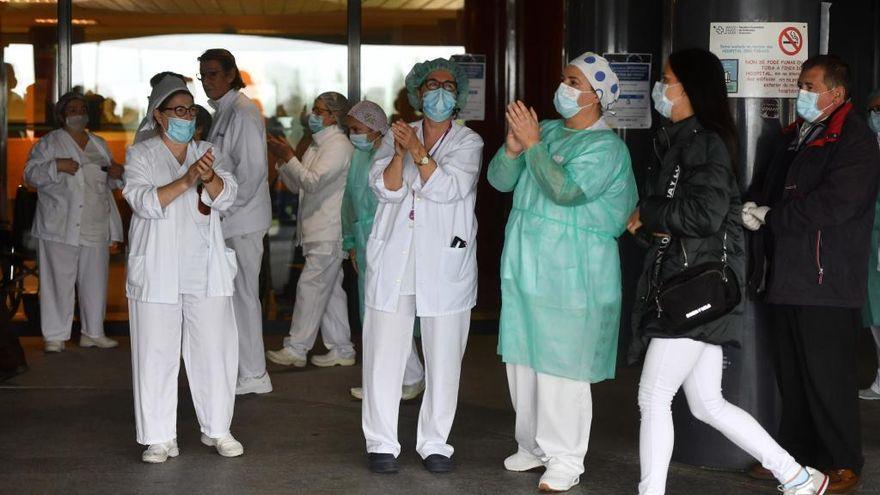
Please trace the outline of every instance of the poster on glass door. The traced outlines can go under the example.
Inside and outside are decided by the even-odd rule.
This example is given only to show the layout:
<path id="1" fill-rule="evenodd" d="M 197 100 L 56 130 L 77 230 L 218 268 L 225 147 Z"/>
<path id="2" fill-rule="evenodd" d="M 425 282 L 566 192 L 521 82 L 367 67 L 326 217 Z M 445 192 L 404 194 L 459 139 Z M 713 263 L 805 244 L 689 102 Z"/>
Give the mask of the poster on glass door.
<path id="1" fill-rule="evenodd" d="M 462 55 L 453 55 L 451 58 L 466 74 L 469 79 L 469 94 L 467 103 L 460 113 L 458 119 L 465 121 L 483 121 L 485 117 L 486 62 L 486 56 L 481 54 L 464 54 Z"/>
<path id="2" fill-rule="evenodd" d="M 651 110 L 650 85 L 652 55 L 644 53 L 607 53 L 603 55 L 607 60 L 620 81 L 620 96 L 610 112 L 605 112 L 605 120 L 611 128 L 633 129 L 650 129 L 652 122 Z"/>

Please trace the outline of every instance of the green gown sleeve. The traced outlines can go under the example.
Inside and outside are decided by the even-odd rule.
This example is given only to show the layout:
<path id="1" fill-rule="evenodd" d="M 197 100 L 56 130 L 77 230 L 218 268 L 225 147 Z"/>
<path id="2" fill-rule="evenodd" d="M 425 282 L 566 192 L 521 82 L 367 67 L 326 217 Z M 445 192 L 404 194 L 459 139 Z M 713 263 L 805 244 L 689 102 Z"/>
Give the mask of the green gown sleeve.
<path id="1" fill-rule="evenodd" d="M 586 203 L 590 201 L 574 177 L 573 170 L 579 163 L 585 160 L 589 161 L 590 157 L 583 154 L 572 159 L 562 165 L 558 164 L 552 159 L 545 143 L 541 142 L 524 151 L 525 160 L 536 182 L 544 194 L 554 203 L 564 206 L 572 206 Z"/>
<path id="2" fill-rule="evenodd" d="M 487 173 L 487 178 L 491 185 L 497 190 L 501 192 L 509 192 L 513 191 L 525 167 L 525 160 L 522 153 L 515 158 L 508 157 L 505 151 L 505 147 L 503 144 L 495 155 L 490 163 Z"/>
<path id="3" fill-rule="evenodd" d="M 343 241 L 343 250 L 348 251 L 355 248 L 355 243 L 354 224 L 356 220 L 356 215 L 353 203 L 352 192 L 349 186 L 351 174 L 349 174 L 343 197 L 341 211 L 341 218 Z"/>

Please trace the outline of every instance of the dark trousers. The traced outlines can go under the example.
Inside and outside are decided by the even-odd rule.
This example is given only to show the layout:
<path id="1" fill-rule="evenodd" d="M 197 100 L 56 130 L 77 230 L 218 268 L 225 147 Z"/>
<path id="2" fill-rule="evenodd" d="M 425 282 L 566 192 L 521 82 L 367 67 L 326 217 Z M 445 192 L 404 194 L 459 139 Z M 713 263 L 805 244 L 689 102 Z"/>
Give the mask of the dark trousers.
<path id="1" fill-rule="evenodd" d="M 860 474 L 864 461 L 862 453 L 856 358 L 857 337 L 862 328 L 860 310 L 834 307 L 771 305 L 771 323 L 776 345 L 775 354 L 778 383 L 782 397 L 782 418 L 778 438 L 779 442 L 799 463 L 823 469 L 850 469 Z"/>

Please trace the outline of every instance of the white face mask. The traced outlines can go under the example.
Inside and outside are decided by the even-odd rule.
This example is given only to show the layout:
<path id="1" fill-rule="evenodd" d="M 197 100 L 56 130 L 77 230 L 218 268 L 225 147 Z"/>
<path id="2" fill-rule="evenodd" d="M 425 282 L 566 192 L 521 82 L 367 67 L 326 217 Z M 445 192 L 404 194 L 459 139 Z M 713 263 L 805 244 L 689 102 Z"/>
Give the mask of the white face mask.
<path id="1" fill-rule="evenodd" d="M 75 115 L 73 116 L 66 117 L 65 122 L 65 126 L 69 129 L 76 132 L 80 132 L 84 130 L 87 126 L 89 121 L 88 115 Z"/>

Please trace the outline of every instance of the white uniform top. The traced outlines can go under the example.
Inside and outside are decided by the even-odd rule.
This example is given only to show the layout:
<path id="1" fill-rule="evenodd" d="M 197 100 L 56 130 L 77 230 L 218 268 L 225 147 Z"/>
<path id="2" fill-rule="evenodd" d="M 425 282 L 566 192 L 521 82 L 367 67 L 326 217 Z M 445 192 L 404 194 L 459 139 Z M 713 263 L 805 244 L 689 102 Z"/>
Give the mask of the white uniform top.
<path id="1" fill-rule="evenodd" d="M 228 160 L 227 167 L 233 174 L 239 186 L 237 196 L 234 202 L 223 214 L 223 233 L 226 238 L 267 230 L 271 223 L 271 210 L 268 180 L 267 142 L 264 121 L 257 106 L 248 98 L 237 90 L 231 90 L 217 101 L 210 100 L 209 103 L 216 111 L 207 141 L 215 145 L 215 151 L 219 151 L 226 155 Z"/>
<path id="2" fill-rule="evenodd" d="M 110 203 L 114 201 L 107 184 L 108 180 L 108 173 L 100 169 L 105 163 L 104 154 L 94 142 L 90 140 L 83 151 L 82 155 L 84 159 L 80 165 L 85 190 L 80 228 L 80 244 L 91 246 L 106 246 L 110 241 Z"/>
<path id="3" fill-rule="evenodd" d="M 287 188 L 294 192 L 299 192 L 296 244 L 323 242 L 342 242 L 341 208 L 347 176 L 354 148 L 346 135 L 339 126 L 333 125 L 313 135 L 313 142 L 306 151 L 301 163 L 295 156 L 288 162 L 278 167 L 279 176 Z"/>
<path id="4" fill-rule="evenodd" d="M 122 221 L 110 190 L 122 187 L 124 181 L 111 179 L 99 168 L 111 164 L 111 155 L 105 140 L 89 132 L 89 142 L 84 152 L 65 129 L 55 129 L 44 136 L 32 147 L 24 172 L 24 180 L 38 190 L 38 202 L 32 230 L 32 236 L 42 239 L 76 246 L 83 245 L 108 245 L 110 241 L 123 241 Z M 85 213 L 87 200 L 102 203 L 101 210 L 106 206 L 109 231 L 106 238 L 93 236 L 95 226 L 93 216 Z M 59 157 L 72 159 L 82 165 L 75 175 L 57 172 L 56 161 Z M 97 191 L 103 194 L 103 199 L 88 196 Z M 82 237 L 83 222 L 87 223 L 85 230 L 86 238 Z M 105 239 L 101 243 L 94 239 Z"/>
<path id="5" fill-rule="evenodd" d="M 129 148 L 126 159 L 124 197 L 133 210 L 130 230 L 126 288 L 128 298 L 151 303 L 177 303 L 181 293 L 198 293 L 210 297 L 231 296 L 233 292 L 233 280 L 237 270 L 235 252 L 225 246 L 219 213 L 232 205 L 237 193 L 237 183 L 229 170 L 226 156 L 215 149 L 214 171 L 225 184 L 222 191 L 213 202 L 205 190 L 200 200 L 212 208 L 205 227 L 203 215 L 198 211 L 198 197 L 195 186 L 187 190 L 164 208 L 159 204 L 158 189 L 185 174 L 188 167 L 213 146 L 209 143 L 201 141 L 189 143 L 184 165 L 180 165 L 159 136 Z"/>
<path id="6" fill-rule="evenodd" d="M 476 248 L 477 221 L 474 212 L 476 189 L 481 167 L 483 142 L 478 134 L 454 122 L 448 134 L 429 152 L 438 166 L 426 183 L 422 183 L 417 167 L 408 153 L 404 159 L 403 187 L 395 192 L 384 187 L 383 173 L 394 155 L 393 134 L 387 133 L 370 169 L 370 184 L 379 201 L 373 228 L 367 244 L 367 269 L 364 293 L 366 306 L 386 312 L 395 312 L 409 255 L 413 255 L 417 315 L 427 317 L 448 315 L 472 309 L 476 302 L 477 277 Z M 456 236 L 467 243 L 465 248 L 450 247 Z M 422 141 L 422 121 L 411 124 Z M 415 220 L 409 220 L 411 209 Z"/>

